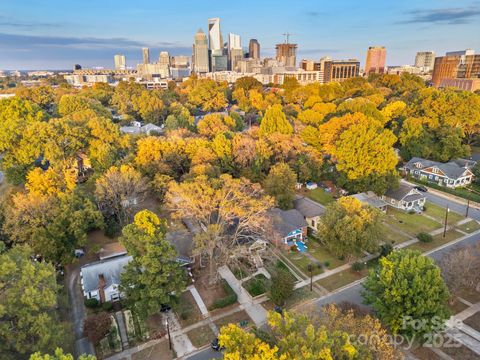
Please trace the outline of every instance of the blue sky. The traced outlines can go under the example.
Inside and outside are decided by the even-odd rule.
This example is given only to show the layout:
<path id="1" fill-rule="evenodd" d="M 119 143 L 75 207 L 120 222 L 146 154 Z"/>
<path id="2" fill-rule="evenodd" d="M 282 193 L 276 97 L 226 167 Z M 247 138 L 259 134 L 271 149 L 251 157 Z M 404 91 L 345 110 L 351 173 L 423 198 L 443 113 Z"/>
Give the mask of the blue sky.
<path id="1" fill-rule="evenodd" d="M 356 57 L 364 64 L 367 47 L 373 45 L 383 45 L 387 47 L 387 65 L 412 64 L 416 51 L 433 50 L 442 55 L 445 51 L 472 48 L 480 54 L 480 0 L 415 0 L 389 1 L 299 0 L 295 1 L 271 0 L 242 0 L 238 1 L 218 0 L 154 0 L 125 1 L 121 0 L 0 0 L 0 69 L 70 69 L 76 62 L 85 67 L 98 66 L 113 67 L 113 54 L 121 53 L 127 56 L 127 65 L 134 66 L 141 58 L 141 46 L 151 47 L 151 59 L 157 59 L 160 50 L 166 50 L 173 54 L 191 55 L 191 46 L 194 33 L 201 27 L 206 32 L 207 18 L 220 16 L 222 32 L 225 40 L 229 32 L 241 34 L 243 46 L 247 45 L 250 38 L 257 38 L 261 45 L 262 56 L 273 55 L 275 43 L 283 41 L 282 32 L 294 33 L 290 41 L 298 43 L 298 60 L 305 58 L 317 59 L 326 55 L 339 59 Z"/>

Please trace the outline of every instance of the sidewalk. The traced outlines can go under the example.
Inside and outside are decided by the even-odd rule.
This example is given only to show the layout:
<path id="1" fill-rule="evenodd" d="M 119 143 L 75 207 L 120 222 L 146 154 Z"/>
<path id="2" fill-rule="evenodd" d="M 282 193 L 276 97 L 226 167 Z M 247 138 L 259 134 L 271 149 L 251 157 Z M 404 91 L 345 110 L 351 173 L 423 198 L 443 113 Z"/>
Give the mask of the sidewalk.
<path id="1" fill-rule="evenodd" d="M 242 286 L 240 281 L 238 280 L 227 266 L 223 266 L 219 268 L 219 273 L 222 278 L 225 279 L 230 286 L 237 295 L 238 301 L 243 308 L 254 322 L 257 327 L 265 323 L 267 315 L 267 311 L 261 305 L 254 302 L 250 296 Z"/>

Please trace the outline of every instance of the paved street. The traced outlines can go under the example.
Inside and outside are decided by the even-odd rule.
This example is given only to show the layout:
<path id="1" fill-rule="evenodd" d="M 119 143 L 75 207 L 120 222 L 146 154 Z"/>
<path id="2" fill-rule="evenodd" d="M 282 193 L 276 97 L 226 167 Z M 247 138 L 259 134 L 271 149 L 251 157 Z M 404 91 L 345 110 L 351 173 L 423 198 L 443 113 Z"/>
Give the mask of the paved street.
<path id="1" fill-rule="evenodd" d="M 186 358 L 189 360 L 204 360 L 217 359 L 221 359 L 222 357 L 222 353 L 220 352 L 215 351 L 210 348 L 206 349 Z"/>

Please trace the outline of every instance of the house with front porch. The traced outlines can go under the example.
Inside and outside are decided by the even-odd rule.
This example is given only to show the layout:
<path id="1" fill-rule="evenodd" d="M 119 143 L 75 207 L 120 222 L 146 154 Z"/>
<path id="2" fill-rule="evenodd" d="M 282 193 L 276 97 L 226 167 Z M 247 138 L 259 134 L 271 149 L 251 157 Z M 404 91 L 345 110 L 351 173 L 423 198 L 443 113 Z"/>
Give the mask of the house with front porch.
<path id="1" fill-rule="evenodd" d="M 268 211 L 268 215 L 271 219 L 272 233 L 270 240 L 277 248 L 289 249 L 293 246 L 304 246 L 307 235 L 307 229 L 308 225 L 302 214 L 297 209 L 285 210 L 274 208 Z"/>
<path id="2" fill-rule="evenodd" d="M 390 189 L 381 197 L 388 205 L 398 209 L 408 211 L 413 210 L 418 211 L 422 211 L 424 205 L 426 201 L 426 196 L 414 187 L 404 183 L 400 183 L 397 189 Z"/>
<path id="3" fill-rule="evenodd" d="M 368 192 L 364 192 L 351 195 L 350 196 L 359 200 L 362 204 L 370 206 L 376 208 L 382 212 L 386 212 L 388 204 L 381 198 L 371 191 L 366 191 Z"/>
<path id="4" fill-rule="evenodd" d="M 407 174 L 417 179 L 435 183 L 439 185 L 451 188 L 464 187 L 471 183 L 473 179 L 473 174 L 471 170 L 476 163 L 474 160 L 459 159 L 444 163 L 428 160 L 422 158 L 414 157 L 404 166 L 404 169 Z"/>
<path id="5" fill-rule="evenodd" d="M 297 195 L 294 201 L 294 208 L 300 212 L 304 218 L 307 223 L 308 228 L 311 232 L 316 233 L 321 216 L 325 213 L 326 209 L 323 205 L 308 198 L 303 196 Z"/>

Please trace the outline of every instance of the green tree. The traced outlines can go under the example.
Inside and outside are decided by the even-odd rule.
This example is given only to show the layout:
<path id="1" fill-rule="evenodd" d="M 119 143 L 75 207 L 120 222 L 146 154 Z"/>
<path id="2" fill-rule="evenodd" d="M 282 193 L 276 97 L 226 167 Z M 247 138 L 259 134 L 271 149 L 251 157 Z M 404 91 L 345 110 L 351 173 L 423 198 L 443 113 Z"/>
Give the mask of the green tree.
<path id="1" fill-rule="evenodd" d="M 254 89 L 260 91 L 264 88 L 263 87 L 262 83 L 253 77 L 247 76 L 239 78 L 235 81 L 234 85 L 234 89 L 242 89 L 246 91 L 248 91 Z"/>
<path id="2" fill-rule="evenodd" d="M 67 328 L 54 317 L 58 288 L 54 266 L 49 263 L 32 261 L 31 256 L 35 253 L 27 246 L 16 246 L 11 249 L 0 254 L 0 354 L 24 354 L 36 351 L 49 351 L 62 344 L 62 336 Z"/>
<path id="3" fill-rule="evenodd" d="M 264 187 L 267 194 L 273 196 L 276 200 L 279 207 L 286 210 L 292 208 L 295 195 L 295 188 L 297 181 L 297 176 L 287 163 L 278 163 L 271 168 L 268 175 L 265 180 Z"/>
<path id="4" fill-rule="evenodd" d="M 288 121 L 282 109 L 282 105 L 277 104 L 270 107 L 266 110 L 265 115 L 261 121 L 260 128 L 260 135 L 266 135 L 271 134 L 276 132 L 284 134 L 293 134 L 293 127 Z"/>
<path id="5" fill-rule="evenodd" d="M 74 360 L 74 357 L 70 354 L 65 354 L 61 348 L 57 348 L 54 353 L 53 355 L 45 354 L 42 355 L 39 351 L 35 353 L 30 356 L 29 360 Z M 92 355 L 85 355 L 85 354 L 80 356 L 77 360 L 96 360 L 96 357 Z"/>
<path id="6" fill-rule="evenodd" d="M 290 273 L 286 270 L 282 269 L 279 269 L 273 274 L 271 284 L 269 291 L 269 299 L 278 305 L 283 306 L 288 298 L 293 294 L 294 286 L 294 281 Z"/>
<path id="7" fill-rule="evenodd" d="M 361 255 L 365 251 L 373 252 L 377 250 L 381 235 L 381 212 L 373 207 L 365 206 L 358 200 L 352 197 L 344 197 L 328 206 L 326 212 L 321 219 L 318 228 L 318 233 L 321 240 L 330 251 L 336 255 L 344 257 L 354 255 Z"/>
<path id="8" fill-rule="evenodd" d="M 371 305 L 382 322 L 395 334 L 399 333 L 411 336 L 416 336 L 416 340 L 422 343 L 428 339 L 422 336 L 441 329 L 449 314 L 446 304 L 449 297 L 449 292 L 441 276 L 441 272 L 432 259 L 422 255 L 419 251 L 407 250 L 396 250 L 380 260 L 380 265 L 375 269 L 371 270 L 363 286 L 365 290 L 363 294 L 366 303 Z"/>
<path id="9" fill-rule="evenodd" d="M 162 304 L 171 304 L 174 297 L 179 295 L 184 289 L 186 284 L 184 271 L 177 261 L 177 254 L 172 245 L 165 239 L 166 227 L 166 220 L 160 220 L 154 213 L 144 210 L 136 214 L 133 223 L 124 227 L 120 241 L 126 248 L 128 252 L 134 259 L 127 265 L 121 277 L 121 288 L 125 295 L 127 300 L 136 310 L 143 317 L 156 313 L 160 310 Z"/>

